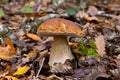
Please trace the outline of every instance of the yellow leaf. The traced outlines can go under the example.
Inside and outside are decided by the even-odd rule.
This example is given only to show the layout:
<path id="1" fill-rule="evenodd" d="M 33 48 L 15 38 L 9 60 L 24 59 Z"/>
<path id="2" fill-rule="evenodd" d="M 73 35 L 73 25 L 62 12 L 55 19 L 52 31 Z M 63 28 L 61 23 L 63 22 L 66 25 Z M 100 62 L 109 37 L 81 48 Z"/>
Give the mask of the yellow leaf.
<path id="1" fill-rule="evenodd" d="M 2 78 L 6 78 L 8 80 L 20 80 L 18 78 L 11 76 L 5 76 Z"/>
<path id="2" fill-rule="evenodd" d="M 86 17 L 84 18 L 88 21 L 94 21 L 92 20 L 99 22 L 103 22 L 103 20 L 99 19 L 96 17 Z"/>
<path id="3" fill-rule="evenodd" d="M 32 57 L 36 55 L 38 53 L 36 52 L 29 52 L 27 55 L 30 57 Z"/>
<path id="4" fill-rule="evenodd" d="M 26 34 L 27 36 L 28 37 L 36 41 L 37 41 L 41 40 L 39 36 L 36 35 L 31 33 L 28 33 Z"/>
<path id="5" fill-rule="evenodd" d="M 18 68 L 16 72 L 13 73 L 13 75 L 22 75 L 26 73 L 30 68 L 29 66 L 22 66 L 24 67 L 19 66 L 16 68 Z"/>

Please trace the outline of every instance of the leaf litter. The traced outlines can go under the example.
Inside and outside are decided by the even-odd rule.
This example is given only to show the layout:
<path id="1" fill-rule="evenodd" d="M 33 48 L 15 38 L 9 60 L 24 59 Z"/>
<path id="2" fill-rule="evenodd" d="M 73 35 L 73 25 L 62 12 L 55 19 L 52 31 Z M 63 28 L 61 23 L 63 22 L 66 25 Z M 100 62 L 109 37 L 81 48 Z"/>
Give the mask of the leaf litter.
<path id="1" fill-rule="evenodd" d="M 102 80 L 100 79 L 109 80 L 119 80 L 120 78 L 119 76 L 120 72 L 120 62 L 119 58 L 120 48 L 119 42 L 120 44 L 120 37 L 119 39 L 120 34 L 119 23 L 119 17 L 120 13 L 119 6 L 120 1 L 118 0 L 103 0 L 105 1 L 97 0 L 82 0 L 80 1 L 76 0 L 70 1 L 72 0 L 58 0 L 60 1 L 52 0 L 45 0 L 39 1 L 26 0 L 22 1 L 12 0 L 1 0 L 0 3 L 0 79 L 5 79 L 10 80 L 8 79 L 17 80 L 54 80 L 52 79 L 61 80 Z M 69 44 L 73 53 L 75 57 L 75 61 L 67 61 L 67 59 L 65 64 L 57 64 L 52 67 L 48 66 L 49 57 L 51 49 L 51 45 L 54 39 L 51 37 L 44 36 L 40 37 L 36 34 L 36 30 L 39 25 L 46 20 L 52 18 L 56 18 L 54 17 L 58 17 L 70 20 L 74 22 L 84 31 L 85 35 L 85 36 L 80 38 L 72 37 L 68 37 Z M 99 57 L 97 56 L 100 55 Z"/>

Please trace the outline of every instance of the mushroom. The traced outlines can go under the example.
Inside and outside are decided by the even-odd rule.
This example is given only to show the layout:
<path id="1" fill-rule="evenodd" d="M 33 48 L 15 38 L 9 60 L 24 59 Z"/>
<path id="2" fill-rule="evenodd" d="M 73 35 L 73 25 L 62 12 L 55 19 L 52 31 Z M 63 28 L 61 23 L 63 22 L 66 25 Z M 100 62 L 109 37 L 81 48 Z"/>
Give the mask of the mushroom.
<path id="1" fill-rule="evenodd" d="M 83 33 L 81 30 L 76 24 L 71 21 L 59 18 L 51 18 L 53 19 L 49 19 L 44 22 L 39 26 L 37 30 L 37 34 L 41 36 L 54 36 L 54 40 L 51 47 L 51 52 L 49 61 L 49 65 L 52 66 L 56 63 L 59 63 L 64 64 L 67 59 L 71 60 L 75 58 L 74 57 L 72 53 L 69 45 L 67 40 L 67 36 L 81 36 Z"/>

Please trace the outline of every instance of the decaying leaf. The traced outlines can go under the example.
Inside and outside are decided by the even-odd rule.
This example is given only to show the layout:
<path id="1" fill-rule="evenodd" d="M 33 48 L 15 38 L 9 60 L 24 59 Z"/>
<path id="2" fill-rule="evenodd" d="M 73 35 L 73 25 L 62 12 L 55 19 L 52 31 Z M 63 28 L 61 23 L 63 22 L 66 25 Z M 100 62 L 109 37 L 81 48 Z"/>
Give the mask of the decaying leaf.
<path id="1" fill-rule="evenodd" d="M 11 76 L 4 76 L 3 78 L 7 79 L 8 80 L 20 80 L 18 78 Z"/>
<path id="2" fill-rule="evenodd" d="M 36 35 L 31 33 L 28 33 L 26 34 L 27 36 L 28 37 L 36 41 L 37 41 L 41 40 L 39 36 Z"/>
<path id="3" fill-rule="evenodd" d="M 99 36 L 95 38 L 95 42 L 97 47 L 97 51 L 100 56 L 103 56 L 105 53 L 105 45 L 104 36 L 103 35 L 99 35 Z"/>
<path id="4" fill-rule="evenodd" d="M 33 52 L 29 52 L 27 55 L 30 57 L 32 57 L 36 55 L 38 53 L 34 51 L 35 52 L 31 51 Z"/>
<path id="5" fill-rule="evenodd" d="M 6 42 L 7 46 L 0 46 L 0 58 L 3 59 L 8 59 L 13 57 L 15 53 L 15 49 L 13 44 L 10 39 L 6 38 L 5 39 L 5 44 Z"/>
<path id="6" fill-rule="evenodd" d="M 10 49 L 11 53 L 15 53 L 15 49 L 13 44 L 11 40 L 7 38 L 5 38 L 5 43 L 10 46 Z"/>
<path id="7" fill-rule="evenodd" d="M 48 79 L 45 80 L 64 80 L 64 79 L 59 77 L 55 75 L 52 75 L 46 78 Z"/>
<path id="8" fill-rule="evenodd" d="M 103 22 L 104 21 L 94 16 L 92 17 L 86 17 L 84 18 L 88 21 L 95 21 L 99 23 L 99 22 Z"/>
<path id="9" fill-rule="evenodd" d="M 88 7 L 87 13 L 91 15 L 92 16 L 94 16 L 98 14 L 98 9 L 94 6 L 89 6 L 89 9 Z"/>
<path id="10" fill-rule="evenodd" d="M 16 72 L 13 73 L 13 75 L 22 75 L 26 73 L 30 68 L 29 66 L 22 66 L 24 67 L 19 66 L 16 68 L 18 68 Z"/>
<path id="11" fill-rule="evenodd" d="M 12 52 L 11 54 L 10 47 L 9 45 L 5 47 L 0 46 L 0 58 L 3 59 L 8 59 L 13 57 L 14 55 Z"/>
<path id="12" fill-rule="evenodd" d="M 85 80 L 99 80 L 99 77 L 101 79 L 102 78 L 104 80 L 113 80 L 111 79 L 110 79 L 110 75 L 106 74 L 107 73 L 103 73 L 95 69 L 93 69 L 91 73 L 87 76 Z"/>
<path id="13" fill-rule="evenodd" d="M 66 65 L 62 64 L 57 64 L 51 68 L 50 72 L 56 74 L 73 74 L 74 72 L 71 66 Z"/>

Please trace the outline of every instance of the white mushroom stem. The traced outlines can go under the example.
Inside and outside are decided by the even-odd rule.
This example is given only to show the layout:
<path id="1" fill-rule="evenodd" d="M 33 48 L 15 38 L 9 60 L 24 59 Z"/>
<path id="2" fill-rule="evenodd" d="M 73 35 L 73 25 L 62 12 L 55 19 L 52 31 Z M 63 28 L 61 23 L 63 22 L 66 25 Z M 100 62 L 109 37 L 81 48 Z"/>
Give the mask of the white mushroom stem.
<path id="1" fill-rule="evenodd" d="M 67 38 L 66 36 L 54 36 L 54 40 L 52 44 L 51 52 L 49 61 L 49 65 L 52 66 L 55 64 L 53 63 L 60 63 L 64 64 L 67 59 L 73 60 L 72 59 L 74 58 L 70 49 L 70 47 L 68 43 Z"/>

